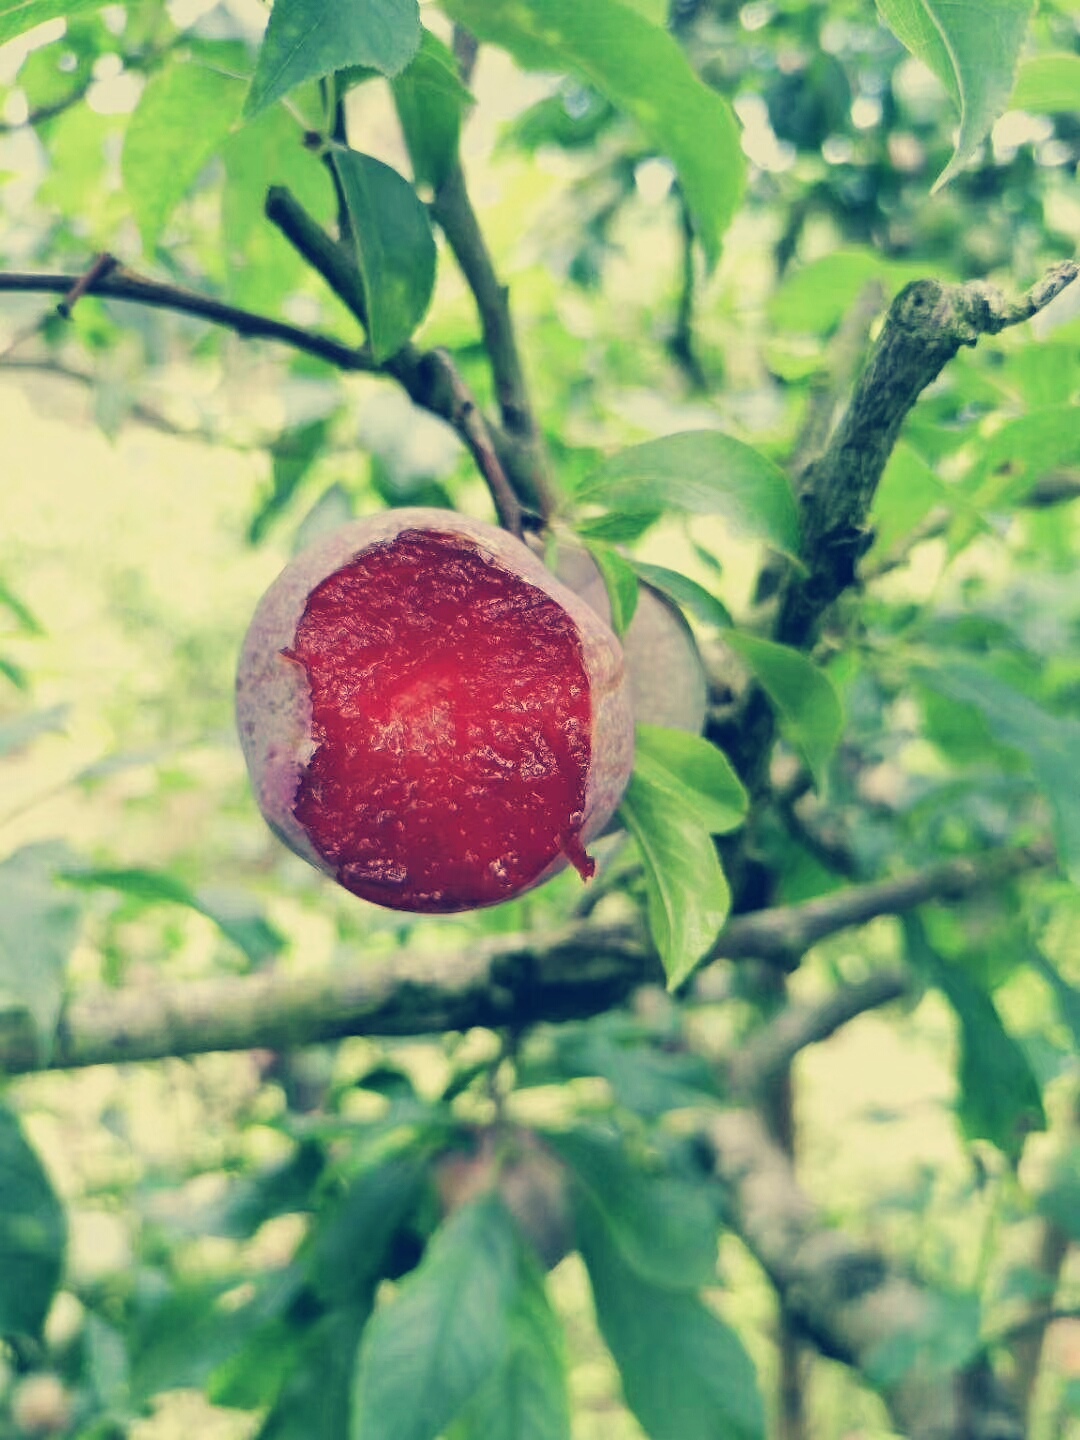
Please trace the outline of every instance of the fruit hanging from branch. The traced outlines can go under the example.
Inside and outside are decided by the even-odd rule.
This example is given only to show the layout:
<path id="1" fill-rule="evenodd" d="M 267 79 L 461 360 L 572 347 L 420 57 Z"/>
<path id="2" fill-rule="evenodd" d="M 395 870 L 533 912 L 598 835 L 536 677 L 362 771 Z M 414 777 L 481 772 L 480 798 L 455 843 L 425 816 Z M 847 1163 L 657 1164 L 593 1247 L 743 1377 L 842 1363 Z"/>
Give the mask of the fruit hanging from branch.
<path id="1" fill-rule="evenodd" d="M 608 824 L 629 778 L 633 757 L 633 717 L 622 647 L 604 622 L 515 538 L 487 524 L 438 509 L 406 508 L 349 524 L 321 538 L 292 561 L 262 597 L 243 645 L 237 683 L 237 725 L 258 803 L 269 824 L 287 845 L 363 899 L 402 910 L 450 913 L 510 899 L 573 864 L 586 879 L 594 868 L 585 848 Z"/>

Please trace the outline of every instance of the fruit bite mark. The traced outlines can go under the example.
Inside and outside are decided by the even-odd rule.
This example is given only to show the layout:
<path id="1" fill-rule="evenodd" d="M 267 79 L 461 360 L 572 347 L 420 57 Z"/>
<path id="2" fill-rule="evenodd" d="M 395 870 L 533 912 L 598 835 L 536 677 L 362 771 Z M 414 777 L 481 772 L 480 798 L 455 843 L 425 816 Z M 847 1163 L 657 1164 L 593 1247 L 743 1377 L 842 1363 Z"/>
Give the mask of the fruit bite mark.
<path id="1" fill-rule="evenodd" d="M 303 666 L 310 689 L 314 751 L 301 776 L 292 812 L 342 885 L 360 897 L 391 908 L 445 913 L 495 903 L 526 889 L 562 853 L 587 877 L 593 867 L 580 842 L 590 765 L 592 707 L 580 636 L 570 615 L 551 597 L 489 558 L 464 534 L 404 529 L 394 539 L 374 544 L 325 578 L 309 595 L 287 657 Z"/>

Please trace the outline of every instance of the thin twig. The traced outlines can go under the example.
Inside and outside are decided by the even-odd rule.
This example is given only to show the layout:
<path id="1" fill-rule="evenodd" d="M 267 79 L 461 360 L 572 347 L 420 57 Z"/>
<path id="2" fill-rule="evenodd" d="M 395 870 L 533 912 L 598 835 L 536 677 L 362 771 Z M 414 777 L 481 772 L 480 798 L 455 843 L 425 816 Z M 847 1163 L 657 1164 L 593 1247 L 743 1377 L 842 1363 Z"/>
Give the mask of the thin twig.
<path id="1" fill-rule="evenodd" d="M 430 353 L 443 365 L 453 399 L 453 415 L 450 422 L 465 441 L 489 489 L 502 527 L 519 539 L 523 536 L 522 508 L 517 496 L 507 478 L 495 449 L 487 423 L 472 394 L 457 370 L 449 353 L 441 348 Z"/>
<path id="2" fill-rule="evenodd" d="M 455 162 L 439 186 L 432 205 L 432 214 L 442 229 L 475 300 L 494 382 L 503 430 L 519 444 L 527 458 L 529 491 L 523 498 L 536 506 L 546 519 L 557 507 L 539 431 L 534 418 L 510 310 L 508 288 L 500 282 L 470 199 L 461 165 Z"/>
<path id="3" fill-rule="evenodd" d="M 231 330 L 243 338 L 273 340 L 324 360 L 338 368 L 350 371 L 372 372 L 375 368 L 370 355 L 330 337 L 231 305 L 180 287 L 141 276 L 123 266 L 118 266 L 94 286 L 95 293 L 101 297 L 134 303 L 194 316 Z M 67 274 L 22 273 L 0 273 L 0 293 L 55 293 L 66 296 L 81 277 Z"/>

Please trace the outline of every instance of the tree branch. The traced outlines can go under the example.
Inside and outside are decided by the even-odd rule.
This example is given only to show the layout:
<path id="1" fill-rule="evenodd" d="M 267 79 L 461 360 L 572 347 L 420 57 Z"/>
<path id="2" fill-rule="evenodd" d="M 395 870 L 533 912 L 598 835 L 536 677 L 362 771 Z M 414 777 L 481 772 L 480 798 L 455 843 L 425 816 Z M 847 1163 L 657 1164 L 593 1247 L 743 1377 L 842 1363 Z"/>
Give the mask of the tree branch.
<path id="1" fill-rule="evenodd" d="M 755 1095 L 774 1084 L 784 1074 L 801 1051 L 827 1039 L 856 1017 L 910 993 L 913 979 L 905 970 L 883 969 L 856 983 L 840 986 L 815 1005 L 790 1005 L 743 1044 L 728 1066 L 728 1075 L 733 1087 L 743 1094 Z"/>
<path id="2" fill-rule="evenodd" d="M 798 1184 L 789 1160 L 769 1137 L 761 1120 L 746 1108 L 716 1113 L 701 1132 L 713 1151 L 715 1173 L 723 1187 L 731 1223 L 769 1275 L 785 1307 L 826 1355 L 850 1364 L 879 1388 L 906 1440 L 1024 1440 L 1023 1424 L 999 1397 L 985 1367 L 958 1374 L 942 1367 L 939 1353 L 948 1318 L 933 1295 L 914 1280 L 892 1270 L 881 1253 L 826 1225 Z M 902 1368 L 888 1365 L 887 1353 L 910 1346 L 911 1362 Z"/>
<path id="3" fill-rule="evenodd" d="M 119 265 L 109 275 L 95 282 L 94 293 L 100 297 L 134 303 L 194 316 L 231 330 L 243 338 L 273 340 L 324 360 L 340 369 L 371 372 L 375 369 L 370 356 L 331 337 L 229 305 L 177 286 L 143 277 Z M 65 297 L 81 279 L 79 275 L 0 272 L 0 293 L 54 293 Z"/>
<path id="4" fill-rule="evenodd" d="M 974 346 L 980 338 L 1031 318 L 1077 277 L 1080 267 L 1071 260 L 1055 267 L 1019 301 L 1012 302 L 982 282 L 949 286 L 929 279 L 912 283 L 897 296 L 887 314 L 883 329 L 847 408 L 821 457 L 807 468 L 802 488 L 803 556 L 809 574 L 791 574 L 783 592 L 775 633 L 778 641 L 804 648 L 811 643 L 823 613 L 855 579 L 856 564 L 872 540 L 866 521 L 875 492 L 904 420 L 921 393 L 963 346 Z"/>
<path id="5" fill-rule="evenodd" d="M 466 950 L 426 956 L 406 952 L 377 966 L 319 977 L 293 977 L 275 972 L 182 984 L 105 991 L 72 999 L 66 1007 L 46 1068 L 62 1069 L 216 1051 L 315 1044 L 351 1035 L 421 1035 L 479 1026 L 523 1025 L 596 1015 L 620 1003 L 641 983 L 663 983 L 660 965 L 639 923 L 616 925 L 578 922 L 544 940 L 512 935 L 470 945 Z M 962 899 L 1048 861 L 1049 852 L 1033 848 L 935 866 L 898 880 L 863 886 L 817 900 L 732 918 L 706 960 L 756 958 L 792 970 L 808 945 L 838 931 L 933 900 Z M 0 1012 L 0 1070 L 13 1074 L 39 1068 L 38 1039 L 24 1011 Z"/>
<path id="6" fill-rule="evenodd" d="M 431 210 L 442 230 L 475 300 L 494 382 L 503 430 L 518 447 L 520 457 L 516 470 L 527 487 L 522 493 L 546 519 L 555 509 L 556 498 L 552 491 L 539 431 L 534 417 L 510 311 L 508 288 L 500 282 L 470 199 L 461 165 L 456 162 L 438 188 Z"/>
<path id="7" fill-rule="evenodd" d="M 882 915 L 903 913 L 931 901 L 960 900 L 1031 869 L 1049 864 L 1053 855 L 1048 845 L 993 852 L 981 857 L 950 860 L 894 879 L 859 885 L 800 904 L 763 910 L 735 917 L 726 925 L 708 958 L 764 960 L 789 970 L 796 968 L 806 951 L 822 939 L 841 930 L 861 926 Z"/>

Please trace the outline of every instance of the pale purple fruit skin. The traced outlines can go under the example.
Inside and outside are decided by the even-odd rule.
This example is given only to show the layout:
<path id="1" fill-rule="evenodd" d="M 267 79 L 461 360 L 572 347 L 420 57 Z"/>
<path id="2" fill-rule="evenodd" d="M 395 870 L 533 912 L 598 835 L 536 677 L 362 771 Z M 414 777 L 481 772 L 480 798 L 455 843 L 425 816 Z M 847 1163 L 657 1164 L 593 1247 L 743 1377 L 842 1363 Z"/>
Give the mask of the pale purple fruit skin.
<path id="1" fill-rule="evenodd" d="M 705 723 L 707 707 L 707 677 L 693 634 L 677 607 L 647 582 L 640 582 L 637 608 L 622 640 L 629 676 L 631 697 L 636 723 L 667 727 L 700 735 Z M 606 586 L 595 561 L 581 545 L 561 541 L 552 562 L 556 575 L 610 625 L 611 611 Z"/>
<path id="2" fill-rule="evenodd" d="M 409 507 L 354 521 L 318 538 L 290 562 L 261 598 L 242 646 L 237 675 L 236 712 L 239 736 L 258 807 L 277 837 L 315 867 L 333 876 L 336 869 L 318 853 L 292 811 L 303 771 L 313 752 L 310 693 L 304 668 L 280 653 L 292 647 L 310 592 L 328 576 L 349 563 L 374 544 L 390 541 L 405 529 L 460 535 L 473 542 L 484 556 L 555 600 L 569 615 L 577 628 L 592 701 L 591 758 L 580 841 L 584 846 L 601 833 L 616 808 L 629 779 L 633 763 L 634 725 L 629 682 L 620 643 L 594 609 L 560 581 L 515 537 L 484 522 L 438 508 Z M 568 860 L 559 855 L 519 894 L 544 882 L 566 867 Z"/>

